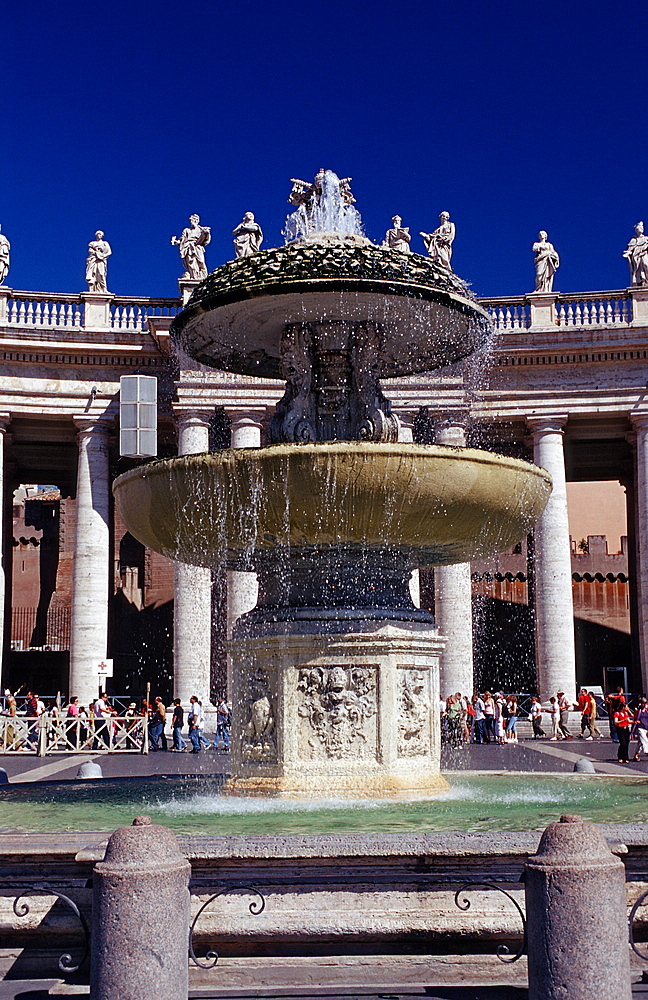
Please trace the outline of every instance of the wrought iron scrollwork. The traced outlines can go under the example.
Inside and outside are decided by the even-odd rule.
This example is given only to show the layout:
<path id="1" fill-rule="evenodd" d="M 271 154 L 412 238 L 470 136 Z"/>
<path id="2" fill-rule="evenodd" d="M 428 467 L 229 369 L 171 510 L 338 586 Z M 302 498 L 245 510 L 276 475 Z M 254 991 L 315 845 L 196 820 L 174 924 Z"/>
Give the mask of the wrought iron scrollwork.
<path id="1" fill-rule="evenodd" d="M 54 896 L 65 904 L 73 911 L 82 927 L 84 935 L 83 954 L 79 962 L 75 964 L 70 954 L 66 952 L 61 955 L 58 960 L 58 968 L 65 973 L 75 973 L 84 965 L 90 955 L 90 931 L 86 919 L 74 901 L 63 893 L 44 884 L 35 884 L 24 889 L 14 900 L 12 908 L 16 916 L 21 917 L 27 916 L 30 912 L 29 904 L 25 901 L 26 897 L 37 894 L 42 894 Z"/>
<path id="2" fill-rule="evenodd" d="M 469 882 L 462 885 L 456 892 L 454 898 L 455 905 L 464 912 L 470 909 L 471 905 L 470 901 L 465 897 L 460 899 L 463 893 L 481 888 L 500 892 L 510 900 L 517 910 L 521 919 L 523 928 L 523 937 L 522 942 L 515 954 L 511 956 L 510 949 L 505 945 L 498 945 L 495 952 L 502 963 L 511 964 L 517 961 L 527 951 L 527 927 L 525 914 L 518 902 L 511 894 L 495 883 L 485 882 Z"/>
<path id="3" fill-rule="evenodd" d="M 629 924 L 629 942 L 632 949 L 638 957 L 645 961 L 648 961 L 648 953 L 640 951 L 634 939 L 634 922 L 636 913 L 648 898 L 648 889 L 637 898 L 630 912 L 628 920 Z"/>
<path id="4" fill-rule="evenodd" d="M 203 969 L 212 969 L 217 963 L 220 955 L 215 951 L 209 950 L 202 961 L 197 958 L 194 951 L 193 941 L 194 929 L 204 910 L 220 897 L 236 893 L 246 893 L 254 896 L 248 907 L 249 912 L 253 915 L 259 915 L 265 908 L 265 897 L 257 890 L 247 886 L 236 886 L 224 889 L 212 895 L 201 905 L 191 924 L 189 932 L 189 953 L 191 961 L 197 966 Z"/>

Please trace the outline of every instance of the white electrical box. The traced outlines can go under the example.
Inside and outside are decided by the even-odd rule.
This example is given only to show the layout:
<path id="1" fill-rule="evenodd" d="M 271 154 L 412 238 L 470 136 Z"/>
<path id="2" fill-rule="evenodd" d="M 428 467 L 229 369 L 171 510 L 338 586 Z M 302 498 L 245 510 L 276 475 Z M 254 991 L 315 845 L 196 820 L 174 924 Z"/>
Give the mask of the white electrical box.
<path id="1" fill-rule="evenodd" d="M 120 378 L 120 455 L 124 457 L 137 458 L 148 458 L 157 456 L 157 378 L 152 376 L 136 375 L 127 375 Z"/>

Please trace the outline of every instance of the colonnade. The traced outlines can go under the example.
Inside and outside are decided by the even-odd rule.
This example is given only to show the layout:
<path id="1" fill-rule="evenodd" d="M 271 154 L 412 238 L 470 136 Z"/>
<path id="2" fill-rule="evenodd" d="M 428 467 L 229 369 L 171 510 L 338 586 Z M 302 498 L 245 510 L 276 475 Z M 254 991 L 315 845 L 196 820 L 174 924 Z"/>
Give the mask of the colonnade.
<path id="1" fill-rule="evenodd" d="M 77 429 L 78 459 L 70 647 L 70 690 L 85 704 L 94 698 L 97 690 L 96 663 L 107 655 L 111 555 L 110 546 L 110 479 L 109 448 L 112 425 L 107 419 L 82 416 L 73 418 Z M 534 596 L 536 654 L 538 689 L 543 700 L 562 689 L 570 699 L 575 697 L 575 657 L 570 545 L 567 506 L 564 446 L 565 413 L 527 418 L 535 463 L 550 472 L 554 486 L 547 508 L 535 529 Z M 174 641 L 175 693 L 185 704 L 193 693 L 209 701 L 211 642 L 211 570 L 175 564 Z M 469 563 L 435 569 L 435 599 L 438 630 L 449 639 L 441 663 L 441 693 L 472 691 L 472 623 L 470 569 Z M 638 639 L 643 667 L 648 663 L 648 616 L 640 596 L 648 593 L 648 414 L 632 418 L 636 440 L 635 517 L 637 536 Z M 176 404 L 179 455 L 209 451 L 209 430 L 215 407 L 200 408 Z M 231 424 L 231 447 L 260 447 L 266 407 L 225 407 Z M 235 621 L 257 603 L 256 575 L 231 569 L 227 582 L 227 631 L 230 638 Z M 435 437 L 438 444 L 465 446 L 465 433 L 460 420 L 441 421 Z M 404 418 L 401 439 L 412 440 L 412 413 Z M 0 414 L 0 443 L 9 424 L 9 414 Z M 3 617 L 4 574 L 0 572 L 0 625 Z M 3 483 L 3 448 L 0 448 L 0 489 Z"/>

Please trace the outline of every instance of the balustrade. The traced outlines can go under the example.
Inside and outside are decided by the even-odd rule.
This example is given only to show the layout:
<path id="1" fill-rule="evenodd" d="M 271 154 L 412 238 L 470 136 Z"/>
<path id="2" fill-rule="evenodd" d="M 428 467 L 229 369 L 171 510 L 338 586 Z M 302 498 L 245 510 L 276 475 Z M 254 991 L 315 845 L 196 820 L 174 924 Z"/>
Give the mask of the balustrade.
<path id="1" fill-rule="evenodd" d="M 7 299 L 7 324 L 18 327 L 61 328 L 69 329 L 82 328 L 84 321 L 84 310 L 83 303 L 79 295 L 63 296 L 59 294 L 49 293 L 16 292 Z"/>
<path id="2" fill-rule="evenodd" d="M 113 330 L 135 331 L 143 331 L 147 329 L 149 317 L 173 317 L 180 311 L 181 305 L 179 299 L 117 297 L 113 301 L 110 308 L 111 320 L 111 326 Z"/>
<path id="3" fill-rule="evenodd" d="M 524 296 L 506 298 L 494 298 L 480 299 L 480 304 L 485 308 L 489 315 L 496 331 L 507 330 L 528 329 L 531 324 L 531 317 L 529 304 Z"/>
<path id="4" fill-rule="evenodd" d="M 621 325 L 627 325 L 631 323 L 633 318 L 633 310 L 632 299 L 623 292 L 599 292 L 592 295 L 558 296 L 555 305 L 556 324 L 560 327 L 571 327 Z"/>

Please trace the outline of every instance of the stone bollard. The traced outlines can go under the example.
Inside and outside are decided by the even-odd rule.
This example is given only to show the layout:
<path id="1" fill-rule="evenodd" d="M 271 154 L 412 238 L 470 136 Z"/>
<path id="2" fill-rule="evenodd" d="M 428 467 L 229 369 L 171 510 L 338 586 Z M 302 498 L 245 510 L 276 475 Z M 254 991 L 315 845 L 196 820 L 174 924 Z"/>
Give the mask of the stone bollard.
<path id="1" fill-rule="evenodd" d="M 102 766 L 95 762 L 85 762 L 79 767 L 75 778 L 81 780 L 94 779 L 103 778 Z"/>
<path id="2" fill-rule="evenodd" d="M 613 855 L 596 826 L 576 816 L 565 815 L 559 822 L 550 824 L 543 833 L 537 854 L 529 859 L 525 866 L 525 884 L 528 948 L 529 1000 L 631 1000 L 631 992 L 625 874 L 624 864 Z"/>
<path id="3" fill-rule="evenodd" d="M 573 765 L 573 773 L 583 773 L 596 774 L 595 767 L 592 761 L 587 758 L 581 758 Z"/>
<path id="4" fill-rule="evenodd" d="M 165 827 L 153 825 L 148 817 L 136 817 L 132 826 L 119 828 L 110 838 L 104 860 L 94 868 L 90 992 L 91 1000 L 150 1000 L 157 997 L 167 1000 L 188 1000 L 188 943 L 190 912 L 190 897 L 188 886 L 191 866 L 180 853 L 175 835 Z"/>

